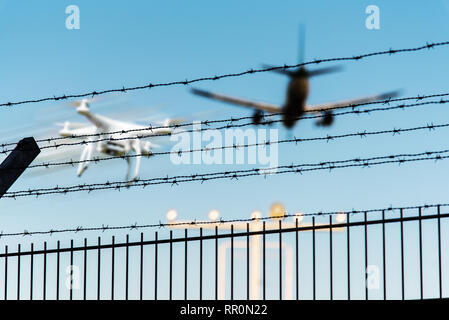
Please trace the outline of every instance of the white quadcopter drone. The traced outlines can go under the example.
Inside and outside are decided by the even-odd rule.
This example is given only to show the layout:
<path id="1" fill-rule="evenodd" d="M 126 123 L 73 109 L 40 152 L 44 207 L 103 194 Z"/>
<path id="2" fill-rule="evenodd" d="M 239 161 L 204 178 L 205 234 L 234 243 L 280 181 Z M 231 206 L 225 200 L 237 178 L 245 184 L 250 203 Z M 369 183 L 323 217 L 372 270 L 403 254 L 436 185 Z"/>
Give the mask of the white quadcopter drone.
<path id="1" fill-rule="evenodd" d="M 58 132 L 62 137 L 78 138 L 82 138 L 88 135 L 96 134 L 86 139 L 87 144 L 82 151 L 79 164 L 77 170 L 77 175 L 81 176 L 88 167 L 89 163 L 92 159 L 92 154 L 96 144 L 96 151 L 111 156 L 126 156 L 134 153 L 136 159 L 134 173 L 131 178 L 131 164 L 130 157 L 126 157 L 128 167 L 127 180 L 131 182 L 137 179 L 139 173 L 141 160 L 141 156 L 152 156 L 152 148 L 159 146 L 148 141 L 141 141 L 141 139 L 163 134 L 170 135 L 174 129 L 170 127 L 180 123 L 178 119 L 166 119 L 163 124 L 163 128 L 157 128 L 149 130 L 147 126 L 117 120 L 96 114 L 92 113 L 89 106 L 91 99 L 85 99 L 71 103 L 79 113 L 89 120 L 93 125 L 75 124 L 68 121 L 64 123 L 64 128 Z M 116 132 L 112 134 L 109 132 Z"/>

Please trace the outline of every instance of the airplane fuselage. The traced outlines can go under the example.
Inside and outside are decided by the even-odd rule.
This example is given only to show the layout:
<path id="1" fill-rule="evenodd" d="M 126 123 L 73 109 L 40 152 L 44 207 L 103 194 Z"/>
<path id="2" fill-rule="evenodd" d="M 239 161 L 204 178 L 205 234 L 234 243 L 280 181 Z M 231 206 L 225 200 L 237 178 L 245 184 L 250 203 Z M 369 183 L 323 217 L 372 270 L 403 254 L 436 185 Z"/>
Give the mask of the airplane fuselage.
<path id="1" fill-rule="evenodd" d="M 309 81 L 307 76 L 295 76 L 297 77 L 292 77 L 287 89 L 286 101 L 283 108 L 284 115 L 283 116 L 283 122 L 286 127 L 290 128 L 294 126 L 299 117 L 301 117 L 304 112 L 307 98 L 309 91 Z"/>

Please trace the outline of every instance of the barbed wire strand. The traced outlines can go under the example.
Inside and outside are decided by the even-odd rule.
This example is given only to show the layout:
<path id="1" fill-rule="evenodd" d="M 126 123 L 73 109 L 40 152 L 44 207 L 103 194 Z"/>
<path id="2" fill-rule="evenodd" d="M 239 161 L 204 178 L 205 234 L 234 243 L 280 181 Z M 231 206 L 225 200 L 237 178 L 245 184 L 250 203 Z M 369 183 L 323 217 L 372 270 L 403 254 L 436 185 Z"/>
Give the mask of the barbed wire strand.
<path id="1" fill-rule="evenodd" d="M 285 70 L 310 65 L 317 65 L 322 63 L 342 61 L 356 61 L 375 56 L 388 55 L 392 55 L 400 53 L 406 53 L 415 52 L 427 49 L 429 50 L 438 47 L 449 45 L 449 41 L 445 41 L 441 42 L 426 42 L 426 44 L 421 46 L 411 48 L 393 49 L 391 48 L 387 50 L 368 53 L 352 56 L 335 58 L 317 59 L 307 62 L 291 65 L 284 64 L 283 66 L 277 66 L 259 69 L 250 69 L 246 71 L 198 78 L 190 80 L 186 79 L 181 81 L 177 81 L 154 83 L 149 83 L 144 85 L 131 87 L 125 87 L 113 89 L 109 89 L 100 91 L 94 90 L 86 93 L 76 94 L 65 94 L 60 96 L 56 96 L 18 101 L 10 101 L 5 103 L 1 103 L 0 107 L 9 107 L 26 104 L 38 103 L 48 101 L 55 101 L 93 97 L 110 93 L 124 93 L 132 91 L 147 89 L 152 89 L 158 87 L 162 87 L 184 85 L 188 85 L 194 83 L 208 81 L 214 81 L 222 79 L 266 72 L 277 70 Z"/>
<path id="2" fill-rule="evenodd" d="M 236 223 L 248 223 L 271 220 L 271 217 L 260 217 L 260 218 L 221 219 L 214 221 L 197 221 L 195 220 L 189 221 L 162 223 L 162 222 L 150 224 L 142 224 L 140 225 L 136 223 L 128 225 L 115 226 L 111 226 L 103 224 L 101 227 L 87 227 L 77 226 L 76 228 L 56 229 L 52 229 L 44 231 L 32 231 L 24 230 L 23 232 L 7 233 L 0 231 L 0 239 L 4 237 L 30 236 L 37 235 L 50 235 L 64 233 L 74 233 L 96 231 L 130 230 L 157 228 L 184 227 L 207 225 L 218 225 L 218 229 L 222 225 Z M 411 206 L 379 208 L 372 209 L 358 210 L 353 209 L 348 211 L 334 211 L 322 212 L 304 213 L 300 215 L 303 217 L 315 217 L 337 215 L 337 214 L 356 215 L 356 214 L 390 212 L 401 210 L 428 209 L 433 208 L 449 207 L 449 203 L 441 203 L 437 204 L 427 204 Z M 283 218 L 288 218 L 290 217 L 297 218 L 298 214 L 290 214 L 286 211 Z M 338 223 L 333 225 L 338 227 Z"/>
<path id="3" fill-rule="evenodd" d="M 226 179 L 237 180 L 244 177 L 276 175 L 288 173 L 294 173 L 301 174 L 308 171 L 331 170 L 342 168 L 359 167 L 369 167 L 377 165 L 396 163 L 401 164 L 409 162 L 413 162 L 433 160 L 441 160 L 449 158 L 441 154 L 449 153 L 449 149 L 438 151 L 429 151 L 411 154 L 401 154 L 382 156 L 367 158 L 358 158 L 343 160 L 331 161 L 309 164 L 295 164 L 264 168 L 258 168 L 200 174 L 182 175 L 171 177 L 160 177 L 145 179 L 137 179 L 133 181 L 121 181 L 75 185 L 62 187 L 58 186 L 50 188 L 41 188 L 6 192 L 3 197 L 16 199 L 18 197 L 34 196 L 38 197 L 43 195 L 56 194 L 65 194 L 75 192 L 87 191 L 88 192 L 112 189 L 120 191 L 122 189 L 139 186 L 144 188 L 150 185 L 158 185 L 165 184 L 178 185 L 182 183 L 199 181 L 202 183 L 212 180 Z"/>

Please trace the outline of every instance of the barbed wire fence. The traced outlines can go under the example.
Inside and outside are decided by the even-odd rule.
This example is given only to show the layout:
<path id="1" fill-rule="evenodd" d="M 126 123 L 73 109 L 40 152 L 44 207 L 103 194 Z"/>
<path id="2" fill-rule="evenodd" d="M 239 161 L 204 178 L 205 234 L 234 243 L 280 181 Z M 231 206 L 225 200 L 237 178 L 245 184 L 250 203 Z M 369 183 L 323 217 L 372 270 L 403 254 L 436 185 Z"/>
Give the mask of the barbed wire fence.
<path id="1" fill-rule="evenodd" d="M 101 163 L 99 162 L 121 159 L 128 159 L 138 157 L 153 157 L 165 155 L 176 155 L 180 157 L 184 154 L 187 154 L 201 152 L 213 152 L 218 150 L 235 149 L 257 147 L 262 146 L 266 147 L 277 144 L 295 143 L 293 144 L 297 145 L 300 143 L 318 141 L 324 141 L 328 142 L 347 138 L 356 137 L 365 138 L 369 136 L 392 134 L 392 136 L 396 136 L 402 133 L 406 133 L 418 131 L 433 131 L 435 130 L 449 127 L 449 123 L 439 124 L 427 123 L 426 125 L 407 128 L 396 128 L 388 130 L 367 131 L 367 130 L 337 135 L 329 135 L 317 137 L 303 138 L 296 138 L 276 140 L 268 140 L 261 142 L 237 144 L 212 147 L 205 147 L 194 149 L 186 149 L 156 152 L 152 152 L 151 155 L 145 154 L 131 154 L 116 156 L 105 157 L 103 158 L 95 157 L 89 160 L 73 160 L 54 162 L 45 162 L 28 166 L 27 169 L 38 168 L 50 168 L 56 166 L 72 166 L 83 163 Z M 13 170 L 19 169 L 23 167 L 14 167 L 10 168 L 0 168 L 0 171 Z M 121 137 L 115 140 L 122 140 Z"/>
<path id="2" fill-rule="evenodd" d="M 119 190 L 135 187 L 146 187 L 152 185 L 160 185 L 164 184 L 177 185 L 181 183 L 194 182 L 199 182 L 203 183 L 207 181 L 227 179 L 235 180 L 246 177 L 255 176 L 263 176 L 278 175 L 288 173 L 302 174 L 306 172 L 313 171 L 327 170 L 331 171 L 337 169 L 357 167 L 368 167 L 393 163 L 402 164 L 410 162 L 417 162 L 433 160 L 437 161 L 449 158 L 449 150 L 429 151 L 419 153 L 401 154 L 381 156 L 368 158 L 356 158 L 350 159 L 307 164 L 294 164 L 265 168 L 258 168 L 228 171 L 222 171 L 210 173 L 196 173 L 196 174 L 160 177 L 145 179 L 137 179 L 133 181 L 121 181 L 86 184 L 81 184 L 70 186 L 57 186 L 50 188 L 41 188 L 7 192 L 3 197 L 15 199 L 19 197 L 35 196 L 37 197 L 52 194 L 64 194 L 84 191 L 89 192 L 100 190 Z"/>
<path id="3" fill-rule="evenodd" d="M 113 189 L 117 190 L 139 186 L 144 188 L 151 185 L 168 184 L 175 185 L 188 182 L 203 182 L 221 179 L 237 179 L 252 176 L 264 176 L 291 173 L 301 174 L 308 171 L 327 170 L 356 167 L 367 167 L 391 163 L 402 163 L 434 160 L 436 161 L 449 158 L 449 150 L 442 150 L 408 154 L 391 155 L 368 158 L 361 158 L 306 164 L 298 164 L 284 165 L 271 168 L 258 168 L 243 170 L 226 171 L 211 173 L 201 173 L 189 175 L 169 177 L 161 177 L 146 179 L 138 179 L 132 182 L 122 181 L 75 185 L 73 186 L 30 189 L 5 193 L 4 197 L 15 199 L 19 197 L 33 196 L 37 197 L 50 194 L 65 194 L 73 192 L 102 190 Z M 205 81 L 210 81 L 278 70 L 283 70 L 328 62 L 345 61 L 357 61 L 369 57 L 419 51 L 449 45 L 449 41 L 430 43 L 418 47 L 401 49 L 391 49 L 347 57 L 321 59 L 293 65 L 286 65 L 260 69 L 250 69 L 246 71 L 193 79 L 189 80 L 160 83 L 150 83 L 140 86 L 128 87 L 83 93 L 1 103 L 0 107 L 7 107 L 44 102 L 93 97 L 110 93 L 118 92 L 125 93 L 131 91 L 170 86 L 185 85 Z M 433 104 L 447 104 L 449 100 L 443 100 L 449 93 L 438 93 L 429 95 L 424 95 L 341 106 L 325 110 L 350 109 L 352 110 L 332 114 L 336 116 L 351 114 L 368 114 L 372 112 L 402 109 Z M 423 126 L 401 129 L 382 130 L 366 132 L 356 132 L 333 136 L 306 138 L 297 138 L 253 144 L 226 146 L 209 150 L 205 148 L 188 150 L 180 152 L 201 152 L 229 148 L 236 148 L 279 143 L 300 143 L 310 141 L 332 140 L 358 136 L 362 138 L 370 135 L 391 134 L 395 135 L 405 132 L 424 130 L 433 130 L 449 126 L 445 124 L 428 124 Z M 116 141 L 143 138 L 148 137 L 143 134 L 133 136 L 115 137 L 103 137 L 107 135 L 126 135 L 127 133 L 147 131 L 151 133 L 155 130 L 164 128 L 177 129 L 184 127 L 192 126 L 194 122 L 165 126 L 152 126 L 142 129 L 121 130 L 112 132 L 89 134 L 68 138 L 80 138 L 101 137 L 95 140 L 88 140 L 43 146 L 41 149 L 78 145 L 107 141 Z M 106 226 L 90 228 L 77 227 L 73 229 L 69 229 L 16 233 L 0 233 L 0 237 L 11 236 L 41 234 L 51 234 L 65 232 L 98 231 L 155 227 L 164 227 L 168 224 L 156 224 L 122 226 L 112 227 Z M 238 123 L 239 121 L 252 119 L 252 117 L 241 117 L 217 120 L 208 120 L 197 122 L 207 127 L 199 130 L 204 130 L 236 128 L 250 125 L 254 122 Z M 73 165 L 84 161 L 73 161 L 37 164 L 30 167 L 47 167 L 59 165 Z M 282 113 L 265 114 L 262 124 L 266 125 L 283 121 L 270 118 L 282 115 Z M 49 144 L 56 141 L 67 139 L 67 137 L 52 137 L 45 139 L 41 139 L 36 142 Z M 126 155 L 99 159 L 93 159 L 92 162 L 104 161 L 113 159 L 135 157 L 141 155 Z M 360 110 L 356 107 L 384 103 L 388 107 L 383 107 Z M 6 148 L 17 143 L 4 143 L 0 145 L 3 150 L 0 153 L 6 154 L 12 150 Z M 252 221 L 247 219 L 236 219 L 234 220 L 219 220 L 220 223 Z M 323 117 L 323 114 L 303 116 L 299 119 L 314 119 Z M 393 102 L 412 101 L 416 103 L 391 106 Z M 168 155 L 174 151 L 153 153 L 153 155 Z M 403 208 L 415 208 L 439 206 L 449 206 L 446 204 Z M 226 123 L 222 126 L 212 129 L 211 124 Z M 167 136 L 168 134 L 153 133 L 147 136 Z M 440 98 L 440 100 L 422 101 L 429 98 Z M 194 132 L 199 129 L 192 129 L 179 132 Z M 348 213 L 368 212 L 371 210 L 354 211 Z M 306 215 L 320 215 L 332 213 L 315 213 Z"/>
<path id="4" fill-rule="evenodd" d="M 175 134 L 198 132 L 212 130 L 217 130 L 243 127 L 253 125 L 254 122 L 236 123 L 243 120 L 253 119 L 251 116 L 235 118 L 234 117 L 217 120 L 207 120 L 190 122 L 178 124 L 161 126 L 150 126 L 142 128 L 121 130 L 115 131 L 76 135 L 72 135 L 61 137 L 53 137 L 35 140 L 38 143 L 50 143 L 55 141 L 71 139 L 77 139 L 107 136 L 107 137 L 92 140 L 86 140 L 41 146 L 40 149 L 57 148 L 64 146 L 87 145 L 85 144 L 107 141 L 117 141 L 153 137 L 163 137 Z M 339 116 L 351 114 L 369 114 L 372 112 L 378 112 L 402 109 L 406 109 L 420 106 L 436 104 L 448 104 L 449 100 L 442 99 L 408 104 L 402 104 L 391 106 L 389 104 L 393 102 L 408 101 L 412 100 L 419 101 L 425 99 L 439 97 L 441 98 L 449 95 L 449 93 L 438 93 L 440 94 L 422 95 L 393 99 L 388 99 L 357 104 L 351 104 L 325 109 L 329 111 L 349 108 L 353 110 L 337 113 L 333 113 L 333 116 Z M 199 128 L 177 131 L 173 133 L 157 133 L 156 131 L 163 129 L 178 129 L 184 127 L 189 127 L 194 125 L 205 126 Z M 1 153 L 6 154 L 14 149 L 5 149 L 9 146 L 15 146 L 18 142 L 0 143 Z M 308 116 L 294 117 L 293 120 L 306 120 L 323 118 L 322 114 Z M 374 104 L 388 104 L 390 106 L 367 109 L 355 109 L 359 106 L 373 105 Z M 269 125 L 282 122 L 282 119 L 271 119 L 262 121 L 260 125 Z M 123 135 L 136 132 L 150 132 L 133 136 L 115 137 L 115 135 Z M 283 115 L 280 111 L 279 113 L 266 114 L 263 118 L 268 118 Z M 209 127 L 216 123 L 225 123 L 227 124 L 219 127 Z M 320 110 L 304 111 L 307 113 L 319 113 Z"/>

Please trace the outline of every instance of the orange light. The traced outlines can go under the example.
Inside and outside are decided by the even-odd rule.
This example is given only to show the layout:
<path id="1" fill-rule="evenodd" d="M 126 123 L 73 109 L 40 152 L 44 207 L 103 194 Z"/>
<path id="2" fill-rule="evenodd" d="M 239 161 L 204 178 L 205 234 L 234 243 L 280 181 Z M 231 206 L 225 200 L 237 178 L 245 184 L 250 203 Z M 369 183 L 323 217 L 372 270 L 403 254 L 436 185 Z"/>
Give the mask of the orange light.
<path id="1" fill-rule="evenodd" d="M 272 219 L 284 219 L 286 214 L 286 211 L 284 206 L 280 203 L 275 203 L 271 206 L 270 210 L 270 214 L 269 214 Z"/>

